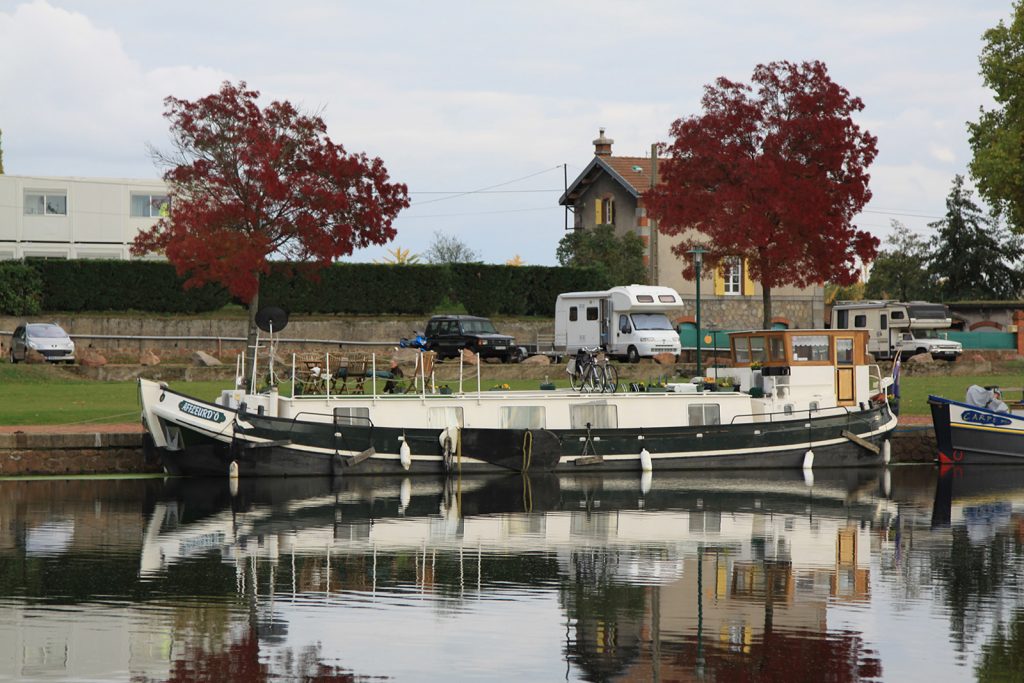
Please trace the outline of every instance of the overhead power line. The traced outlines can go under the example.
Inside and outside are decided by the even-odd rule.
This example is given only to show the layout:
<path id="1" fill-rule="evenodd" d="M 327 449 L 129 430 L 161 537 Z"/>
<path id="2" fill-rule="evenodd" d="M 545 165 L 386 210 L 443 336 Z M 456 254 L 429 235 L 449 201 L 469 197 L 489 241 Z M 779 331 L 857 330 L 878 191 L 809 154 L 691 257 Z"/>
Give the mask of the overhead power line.
<path id="1" fill-rule="evenodd" d="M 473 190 L 453 194 L 447 197 L 442 197 L 414 203 L 410 204 L 410 208 L 427 204 L 443 201 L 473 194 L 481 193 L 528 179 L 564 167 L 561 165 L 557 165 L 522 177 Z"/>

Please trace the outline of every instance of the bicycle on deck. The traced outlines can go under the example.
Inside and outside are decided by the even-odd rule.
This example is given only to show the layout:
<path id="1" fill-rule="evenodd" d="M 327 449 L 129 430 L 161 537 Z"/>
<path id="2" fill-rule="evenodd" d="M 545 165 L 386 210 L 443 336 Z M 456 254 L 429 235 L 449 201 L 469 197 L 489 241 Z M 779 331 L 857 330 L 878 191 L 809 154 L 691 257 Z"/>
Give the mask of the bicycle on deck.
<path id="1" fill-rule="evenodd" d="M 604 353 L 598 348 L 588 349 L 584 347 L 578 350 L 575 356 L 569 360 L 566 371 L 569 376 L 571 386 L 575 390 L 588 393 L 601 392 L 615 393 L 618 386 L 618 377 L 616 368 L 609 363 Z"/>

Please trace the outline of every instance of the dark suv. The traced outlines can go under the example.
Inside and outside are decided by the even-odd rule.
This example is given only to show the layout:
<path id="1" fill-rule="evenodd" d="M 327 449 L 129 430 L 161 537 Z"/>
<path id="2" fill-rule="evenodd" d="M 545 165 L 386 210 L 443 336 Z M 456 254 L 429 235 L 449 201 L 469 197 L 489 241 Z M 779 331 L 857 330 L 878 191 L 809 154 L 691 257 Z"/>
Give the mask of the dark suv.
<path id="1" fill-rule="evenodd" d="M 490 320 L 486 318 L 464 315 L 439 315 L 431 318 L 427 325 L 425 333 L 427 349 L 437 352 L 439 359 L 457 356 L 464 347 L 479 355 L 480 358 L 500 358 L 504 364 L 518 357 L 518 349 L 512 336 L 499 334 Z"/>

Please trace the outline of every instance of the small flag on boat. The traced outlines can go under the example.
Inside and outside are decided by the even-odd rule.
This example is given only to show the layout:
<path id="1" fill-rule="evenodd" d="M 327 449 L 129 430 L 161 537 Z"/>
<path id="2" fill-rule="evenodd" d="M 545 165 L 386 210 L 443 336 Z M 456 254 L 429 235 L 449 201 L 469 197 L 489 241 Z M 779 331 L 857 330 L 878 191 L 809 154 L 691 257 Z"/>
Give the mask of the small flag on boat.
<path id="1" fill-rule="evenodd" d="M 900 396 L 899 382 L 900 374 L 901 355 L 899 347 L 896 349 L 896 356 L 893 364 L 892 377 L 893 381 L 892 388 L 892 393 L 895 398 L 899 398 Z"/>

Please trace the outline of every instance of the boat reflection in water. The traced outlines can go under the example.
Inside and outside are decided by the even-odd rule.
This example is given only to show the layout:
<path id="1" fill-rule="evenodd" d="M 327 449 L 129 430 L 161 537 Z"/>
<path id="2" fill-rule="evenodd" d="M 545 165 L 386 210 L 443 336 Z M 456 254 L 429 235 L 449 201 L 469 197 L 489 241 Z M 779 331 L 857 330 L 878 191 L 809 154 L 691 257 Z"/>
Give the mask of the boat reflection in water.
<path id="1" fill-rule="evenodd" d="M 245 479 L 232 484 L 225 480 L 0 481 L 0 519 L 11 532 L 0 538 L 0 679 L 264 680 L 268 679 L 521 680 L 973 680 L 976 671 L 1010 680 L 1024 620 L 1017 596 L 1024 535 L 1024 470 L 973 468 L 956 471 L 916 467 L 887 470 L 824 470 L 810 483 L 790 471 L 657 473 L 651 481 L 629 476 L 507 476 L 450 480 L 428 477 Z"/>
<path id="2" fill-rule="evenodd" d="M 623 675 L 644 679 L 746 659 L 785 671 L 793 655 L 810 656 L 825 671 L 839 664 L 866 673 L 879 667 L 858 636 L 828 634 L 826 612 L 830 602 L 863 602 L 869 594 L 871 523 L 890 512 L 877 471 L 828 472 L 811 487 L 791 472 L 661 475 L 648 489 L 635 477 L 508 477 L 449 481 L 418 478 L 242 480 L 233 497 L 224 481 L 174 481 L 156 506 L 142 549 L 141 576 L 156 577 L 196 557 L 215 557 L 235 569 L 237 590 L 275 597 L 262 602 L 261 622 L 279 635 L 295 622 L 294 601 L 389 609 L 413 595 L 435 601 L 437 610 L 459 612 L 480 598 L 498 597 L 512 584 L 556 593 L 562 616 L 547 628 L 568 667 L 587 680 Z M 413 648 L 434 637 L 409 629 L 373 628 L 373 613 L 362 612 L 334 634 L 318 634 L 324 649 L 377 650 L 389 636 Z M 516 663 L 517 677 L 538 680 L 551 678 L 551 661 Z M 470 637 L 459 657 L 464 661 L 483 644 Z M 505 647 L 514 652 L 523 633 L 510 633 Z M 517 629 L 513 608 L 506 627 Z M 389 666 L 371 672 L 387 675 Z"/>

